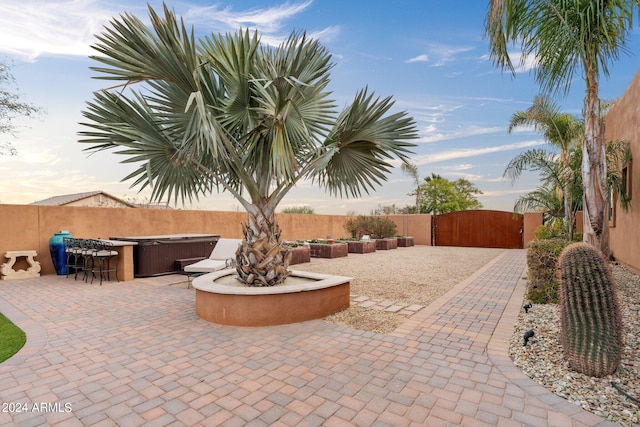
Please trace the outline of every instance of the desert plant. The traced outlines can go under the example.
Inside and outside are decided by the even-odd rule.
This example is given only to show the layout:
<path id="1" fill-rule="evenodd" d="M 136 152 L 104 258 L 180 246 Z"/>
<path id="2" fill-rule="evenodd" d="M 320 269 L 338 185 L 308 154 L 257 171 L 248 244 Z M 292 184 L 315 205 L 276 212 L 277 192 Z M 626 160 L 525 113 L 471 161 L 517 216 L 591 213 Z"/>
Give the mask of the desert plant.
<path id="1" fill-rule="evenodd" d="M 355 100 L 339 113 L 327 87 L 330 81 L 331 56 L 322 43 L 296 31 L 276 47 L 262 41 L 257 32 L 241 31 L 196 38 L 195 33 L 164 4 L 164 19 L 149 6 L 150 26 L 130 13 L 115 19 L 97 36 L 96 55 L 98 78 L 116 82 L 96 92 L 83 114 L 88 119 L 82 140 L 89 152 L 114 149 L 138 166 L 124 179 L 134 179 L 134 186 L 152 189 L 151 200 L 171 199 L 189 201 L 217 190 L 230 193 L 247 210 L 247 221 L 242 227 L 244 238 L 235 259 L 240 282 L 253 286 L 272 286 L 283 282 L 289 274 L 275 213 L 279 203 L 301 180 L 310 180 L 333 195 L 360 197 L 385 181 L 392 168 L 391 159 L 407 160 L 418 132 L 414 120 L 405 113 L 392 111 L 394 103 L 391 97 L 379 98 L 365 88 L 356 93 Z"/>
<path id="2" fill-rule="evenodd" d="M 312 207 L 308 206 L 298 206 L 296 207 L 289 207 L 282 210 L 282 213 L 295 214 L 315 214 L 315 210 Z"/>
<path id="3" fill-rule="evenodd" d="M 397 229 L 396 223 L 385 217 L 360 215 L 349 219 L 344 223 L 344 228 L 351 234 L 352 238 L 360 239 L 365 235 L 369 235 L 373 238 L 379 239 L 382 238 L 387 238 L 395 236 Z"/>
<path id="4" fill-rule="evenodd" d="M 558 259 L 562 251 L 569 243 L 563 238 L 554 238 L 552 239 L 546 239 L 534 240 L 528 243 L 527 248 L 528 280 L 527 299 L 534 303 L 539 304 L 558 303 L 558 283 L 556 273 L 556 268 Z"/>
<path id="5" fill-rule="evenodd" d="M 550 221 L 547 223 L 539 226 L 535 229 L 534 233 L 537 240 L 549 239 L 562 238 L 566 238 L 566 230 L 564 222 L 559 219 L 554 220 L 556 221 Z"/>
<path id="6" fill-rule="evenodd" d="M 358 216 L 350 218 L 345 222 L 344 227 L 346 231 L 350 234 L 352 238 L 361 239 L 363 235 L 370 234 L 373 226 L 374 217 L 362 215 L 358 215 Z"/>
<path id="7" fill-rule="evenodd" d="M 372 226 L 370 231 L 371 237 L 376 239 L 389 238 L 395 236 L 397 231 L 397 227 L 395 223 L 389 219 L 384 217 L 373 217 Z"/>
<path id="8" fill-rule="evenodd" d="M 564 356 L 572 370 L 594 377 L 602 377 L 614 373 L 620 363 L 624 347 L 622 318 L 617 296 L 617 288 L 608 264 L 601 252 L 588 244 L 582 242 L 569 245 L 563 251 L 558 261 L 558 278 L 560 285 L 560 335 Z"/>

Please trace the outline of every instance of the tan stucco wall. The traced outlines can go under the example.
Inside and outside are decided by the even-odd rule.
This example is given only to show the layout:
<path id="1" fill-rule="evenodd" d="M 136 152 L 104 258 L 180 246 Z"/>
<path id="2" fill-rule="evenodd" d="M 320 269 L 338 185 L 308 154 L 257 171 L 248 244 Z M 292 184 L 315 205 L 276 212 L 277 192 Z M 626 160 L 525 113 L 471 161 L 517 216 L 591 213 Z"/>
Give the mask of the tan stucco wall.
<path id="1" fill-rule="evenodd" d="M 614 227 L 610 228 L 610 243 L 612 254 L 616 259 L 632 268 L 636 272 L 640 272 L 640 234 L 638 226 L 640 222 L 640 166 L 640 70 L 635 76 L 626 91 L 611 108 L 606 117 L 606 124 L 605 137 L 606 141 L 617 140 L 623 140 L 630 143 L 633 158 L 631 179 L 632 193 L 631 206 L 627 212 L 623 211 L 619 205 L 616 208 L 616 222 Z"/>
<path id="2" fill-rule="evenodd" d="M 543 213 L 539 212 L 534 213 L 524 213 L 523 247 L 526 248 L 529 242 L 535 239 L 535 232 L 536 228 L 542 225 L 543 219 Z"/>
<path id="3" fill-rule="evenodd" d="M 242 238 L 242 225 L 247 219 L 247 213 L 241 212 L 187 210 L 171 210 L 93 207 L 62 207 L 23 205 L 0 205 L 0 263 L 5 261 L 2 255 L 9 250 L 36 250 L 39 256 L 35 259 L 42 264 L 42 274 L 51 274 L 55 273 L 49 252 L 49 239 L 55 233 L 61 230 L 68 230 L 74 237 L 97 238 L 194 233 L 220 234 L 224 238 Z M 282 238 L 290 240 L 349 237 L 343 225 L 349 217 L 340 215 L 277 214 L 277 219 L 282 231 Z M 409 215 L 406 221 L 402 215 L 392 217 L 398 225 L 398 233 L 414 235 L 416 244 L 430 244 L 430 227 L 423 224 L 430 224 L 430 215 Z"/>
<path id="4" fill-rule="evenodd" d="M 42 274 L 54 274 L 48 243 L 51 236 L 61 230 L 68 230 L 74 237 L 97 238 L 194 233 L 210 233 L 229 238 L 242 238 L 242 223 L 246 222 L 247 216 L 246 212 L 171 210 L 94 207 L 62 207 L 23 205 L 0 205 L 0 262 L 4 262 L 2 256 L 7 250 L 36 250 L 38 254 L 37 260 L 42 264 Z M 350 216 L 338 215 L 281 214 L 276 216 L 282 231 L 282 238 L 290 240 L 349 237 L 343 225 Z M 431 245 L 431 215 L 389 215 L 390 219 L 396 223 L 398 235 L 414 236 L 415 245 Z M 533 231 L 541 222 L 536 214 L 526 214 L 525 219 L 525 243 L 531 238 Z"/>
<path id="5" fill-rule="evenodd" d="M 432 215 L 428 214 L 412 215 L 390 215 L 387 217 L 397 225 L 397 234 L 401 236 L 413 236 L 415 245 L 431 245 L 432 239 Z"/>

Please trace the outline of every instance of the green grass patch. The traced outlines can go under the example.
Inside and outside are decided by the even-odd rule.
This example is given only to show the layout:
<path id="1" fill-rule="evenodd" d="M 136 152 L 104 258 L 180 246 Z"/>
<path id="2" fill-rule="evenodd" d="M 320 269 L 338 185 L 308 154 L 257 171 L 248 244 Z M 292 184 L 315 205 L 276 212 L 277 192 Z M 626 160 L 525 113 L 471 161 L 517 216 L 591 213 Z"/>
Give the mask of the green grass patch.
<path id="1" fill-rule="evenodd" d="M 24 345 L 26 341 L 26 334 L 1 313 L 0 314 L 0 364 L 19 351 Z"/>

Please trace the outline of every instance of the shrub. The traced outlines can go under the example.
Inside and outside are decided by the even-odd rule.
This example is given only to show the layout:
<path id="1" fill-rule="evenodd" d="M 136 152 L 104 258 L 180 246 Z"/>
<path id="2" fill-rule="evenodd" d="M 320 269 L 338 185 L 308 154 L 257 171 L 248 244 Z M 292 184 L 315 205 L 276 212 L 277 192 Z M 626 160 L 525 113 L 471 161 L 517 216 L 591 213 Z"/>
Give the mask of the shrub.
<path id="1" fill-rule="evenodd" d="M 397 229 L 396 223 L 385 217 L 359 215 L 359 216 L 351 218 L 345 222 L 344 227 L 351 236 L 353 238 L 359 239 L 364 235 L 369 235 L 373 238 L 387 238 L 395 236 Z"/>
<path id="2" fill-rule="evenodd" d="M 344 227 L 346 231 L 350 234 L 352 238 L 359 239 L 365 234 L 369 234 L 372 227 L 372 217 L 368 216 L 358 215 L 360 216 L 350 218 L 345 222 Z"/>
<path id="3" fill-rule="evenodd" d="M 620 363 L 624 349 L 622 314 L 618 303 L 616 285 L 607 261 L 599 251 L 587 243 L 575 243 L 564 248 L 558 261 L 558 277 L 560 284 L 560 335 L 564 357 L 568 361 L 570 368 L 589 376 L 603 377 L 614 373 Z"/>
<path id="4" fill-rule="evenodd" d="M 299 214 L 315 214 L 315 212 L 313 208 L 308 206 L 300 206 L 298 207 L 289 207 L 282 210 L 282 213 Z"/>
<path id="5" fill-rule="evenodd" d="M 559 238 L 566 238 L 566 234 L 563 221 L 557 220 L 559 221 L 554 221 L 538 226 L 534 232 L 536 240 L 541 240 Z"/>
<path id="6" fill-rule="evenodd" d="M 527 297 L 531 302 L 539 304 L 558 303 L 558 283 L 556 275 L 556 269 L 557 261 L 562 251 L 569 243 L 565 239 L 559 238 L 554 239 L 532 240 L 527 246 L 528 282 Z"/>
<path id="7" fill-rule="evenodd" d="M 389 219 L 385 217 L 374 217 L 373 226 L 370 234 L 372 238 L 380 239 L 385 238 L 390 238 L 396 235 L 397 227 L 395 223 Z"/>

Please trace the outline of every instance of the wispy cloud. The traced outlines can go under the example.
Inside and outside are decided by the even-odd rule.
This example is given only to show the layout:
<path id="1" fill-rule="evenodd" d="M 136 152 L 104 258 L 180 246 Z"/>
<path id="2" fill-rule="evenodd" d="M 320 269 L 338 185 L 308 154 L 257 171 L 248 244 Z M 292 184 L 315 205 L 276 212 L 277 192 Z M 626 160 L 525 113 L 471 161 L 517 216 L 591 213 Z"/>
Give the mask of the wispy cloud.
<path id="1" fill-rule="evenodd" d="M 406 63 L 425 62 L 431 62 L 434 67 L 438 67 L 443 66 L 449 62 L 454 61 L 457 55 L 474 50 L 474 48 L 465 46 L 462 47 L 458 46 L 453 46 L 437 43 L 429 43 L 427 46 L 427 52 L 416 56 L 405 61 Z"/>
<path id="2" fill-rule="evenodd" d="M 509 56 L 514 67 L 515 73 L 525 73 L 530 71 L 538 66 L 536 56 L 527 56 L 525 59 L 522 52 L 510 52 Z M 484 61 L 490 61 L 490 56 L 487 54 L 481 56 L 480 59 Z"/>
<path id="3" fill-rule="evenodd" d="M 469 126 L 464 128 L 448 132 L 439 132 L 435 127 L 423 129 L 423 134 L 427 135 L 418 139 L 417 142 L 422 143 L 431 143 L 446 140 L 480 135 L 484 135 L 499 132 L 505 132 L 504 128 L 500 127 L 489 127 Z"/>
<path id="4" fill-rule="evenodd" d="M 107 10 L 100 1 L 90 0 L 58 1 L 37 1 L 5 0 L 0 17 L 0 52 L 17 56 L 28 61 L 32 61 L 42 54 L 67 55 L 80 55 L 85 56 L 93 53 L 90 46 L 93 41 L 93 35 L 99 31 L 103 25 L 115 12 Z"/>
<path id="5" fill-rule="evenodd" d="M 473 165 L 468 163 L 464 163 L 464 164 L 455 165 L 450 168 L 451 170 L 458 171 L 468 170 L 473 168 Z"/>
<path id="6" fill-rule="evenodd" d="M 429 60 L 429 56 L 426 54 L 422 54 L 420 55 L 419 55 L 406 61 L 407 63 L 420 62 L 428 62 Z"/>
<path id="7" fill-rule="evenodd" d="M 96 41 L 95 37 L 111 19 L 128 11 L 146 23 L 148 12 L 145 6 L 118 5 L 97 0 L 66 0 L 62 1 L 40 0 L 4 0 L 0 17 L 0 52 L 32 62 L 42 55 L 88 56 L 96 53 L 90 46 Z M 184 17 L 186 25 L 194 25 L 196 29 L 216 32 L 233 31 L 239 28 L 258 29 L 264 42 L 270 44 L 278 44 L 289 34 L 279 34 L 287 20 L 307 10 L 313 1 L 308 0 L 300 3 L 285 3 L 268 8 L 255 8 L 248 11 L 235 11 L 230 7 L 222 8 L 217 5 L 203 7 L 188 3 L 182 3 L 179 9 L 174 7 L 176 14 Z M 310 36 L 327 41 L 335 38 L 340 31 L 340 27 L 333 26 L 308 32 Z M 156 7 L 157 12 L 161 12 L 161 7 Z"/>
<path id="8" fill-rule="evenodd" d="M 458 54 L 465 53 L 473 50 L 473 47 L 459 47 L 433 43 L 429 46 L 429 51 L 432 55 L 438 57 L 433 66 L 442 66 L 449 62 L 453 61 Z"/>
<path id="9" fill-rule="evenodd" d="M 525 194 L 531 192 L 535 190 L 535 188 L 527 188 L 525 189 L 500 190 L 494 191 L 484 191 L 482 196 L 485 197 L 502 197 L 508 195 L 516 195 Z"/>
<path id="10" fill-rule="evenodd" d="M 418 165 L 422 165 L 457 159 L 481 156 L 487 154 L 526 148 L 545 144 L 545 142 L 541 140 L 536 140 L 532 141 L 527 141 L 516 143 L 497 146 L 487 147 L 473 148 L 454 150 L 431 154 L 414 156 L 411 161 Z"/>
<path id="11" fill-rule="evenodd" d="M 269 8 L 256 8 L 246 11 L 234 11 L 230 6 L 221 8 L 218 4 L 206 7 L 191 7 L 183 16 L 191 22 L 209 25 L 214 22 L 233 30 L 240 28 L 254 28 L 267 33 L 275 33 L 280 31 L 285 21 L 293 16 L 303 12 L 313 3 L 309 0 L 302 3 L 287 3 Z"/>

